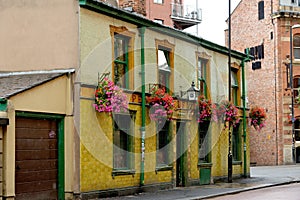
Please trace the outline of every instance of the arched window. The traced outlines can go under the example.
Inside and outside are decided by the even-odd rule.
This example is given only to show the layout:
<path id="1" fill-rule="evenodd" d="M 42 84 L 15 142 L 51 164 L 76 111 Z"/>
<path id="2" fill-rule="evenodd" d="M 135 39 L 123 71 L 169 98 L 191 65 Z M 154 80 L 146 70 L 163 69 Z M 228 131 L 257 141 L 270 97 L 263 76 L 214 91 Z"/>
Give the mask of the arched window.
<path id="1" fill-rule="evenodd" d="M 300 35 L 294 35 L 293 40 L 293 47 L 294 55 L 294 59 L 300 59 Z"/>

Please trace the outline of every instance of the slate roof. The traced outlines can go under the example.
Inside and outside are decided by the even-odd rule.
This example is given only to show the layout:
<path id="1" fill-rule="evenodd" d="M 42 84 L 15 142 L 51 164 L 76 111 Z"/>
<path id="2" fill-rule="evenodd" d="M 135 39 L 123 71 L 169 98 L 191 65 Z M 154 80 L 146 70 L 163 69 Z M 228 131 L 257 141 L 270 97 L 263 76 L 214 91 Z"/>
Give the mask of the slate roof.
<path id="1" fill-rule="evenodd" d="M 67 73 L 71 73 L 75 71 L 74 69 L 68 69 L 66 70 L 59 70 L 41 71 L 37 71 L 15 72 L 6 72 L 0 73 L 0 98 L 8 98 L 17 94 L 25 91 L 42 84 L 50 81 Z"/>

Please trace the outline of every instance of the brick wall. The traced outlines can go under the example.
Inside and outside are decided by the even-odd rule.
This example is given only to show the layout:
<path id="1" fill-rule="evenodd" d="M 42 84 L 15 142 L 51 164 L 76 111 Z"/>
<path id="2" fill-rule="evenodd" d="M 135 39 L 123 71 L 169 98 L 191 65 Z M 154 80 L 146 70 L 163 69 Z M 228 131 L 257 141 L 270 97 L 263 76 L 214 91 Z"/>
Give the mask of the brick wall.
<path id="1" fill-rule="evenodd" d="M 271 38 L 273 27 L 269 13 L 271 13 L 271 7 L 270 2 L 264 0 L 265 6 L 265 18 L 261 20 L 258 20 L 258 0 L 250 0 L 246 1 L 242 1 L 232 14 L 231 20 L 231 47 L 242 52 L 245 48 L 249 48 L 264 44 L 264 58 L 256 61 L 261 61 L 261 69 L 252 70 L 252 62 L 248 63 L 246 69 L 246 75 L 248 91 L 249 107 L 250 108 L 255 105 L 265 108 L 267 111 L 267 117 L 266 126 L 260 132 L 251 127 L 248 133 L 250 136 L 250 162 L 259 165 L 275 165 L 278 163 L 282 163 L 282 147 L 278 148 L 277 144 L 280 144 L 280 136 L 281 132 L 280 127 L 276 121 L 282 118 L 281 114 L 277 113 L 276 110 L 280 110 L 282 106 L 280 102 L 281 90 L 278 88 L 281 88 L 281 74 L 274 62 L 275 37 Z"/>
<path id="2" fill-rule="evenodd" d="M 119 7 L 122 8 L 132 8 L 132 11 L 143 15 L 146 16 L 146 7 L 145 2 L 146 4 L 145 0 L 119 0 Z"/>
<path id="3" fill-rule="evenodd" d="M 286 15 L 277 15 L 272 19 L 270 13 L 275 13 L 280 9 L 279 2 L 273 2 L 273 9 L 270 1 L 264 1 L 264 19 L 258 21 L 258 0 L 250 0 L 246 1 L 242 1 L 232 14 L 231 40 L 232 48 L 240 51 L 244 51 L 244 49 L 256 46 L 262 44 L 264 45 L 264 59 L 261 60 L 262 69 L 252 70 L 250 62 L 246 70 L 248 89 L 249 106 L 257 105 L 267 109 L 267 126 L 258 132 L 251 128 L 250 135 L 250 142 L 251 162 L 260 165 L 266 165 L 287 164 L 292 162 L 291 149 L 292 151 L 292 125 L 289 118 L 290 111 L 289 106 L 291 103 L 291 92 L 288 88 L 287 81 L 287 66 L 289 66 L 289 50 L 290 40 L 289 31 L 290 25 L 300 23 L 300 21 L 296 16 Z M 294 76 L 300 73 L 296 66 L 299 65 L 296 61 L 294 64 Z M 299 108 L 295 105 L 295 113 L 298 113 Z"/>

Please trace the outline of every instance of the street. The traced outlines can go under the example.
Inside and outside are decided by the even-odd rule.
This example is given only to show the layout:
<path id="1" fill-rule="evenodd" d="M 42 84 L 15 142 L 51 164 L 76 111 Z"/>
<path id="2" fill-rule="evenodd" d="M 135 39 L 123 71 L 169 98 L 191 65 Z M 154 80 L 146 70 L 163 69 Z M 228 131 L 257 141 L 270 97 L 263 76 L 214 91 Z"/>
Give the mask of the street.
<path id="1" fill-rule="evenodd" d="M 285 199 L 292 200 L 299 200 L 300 198 L 300 183 L 296 183 L 294 184 L 290 184 L 286 185 L 267 188 L 249 191 L 244 192 L 240 193 L 222 196 L 220 197 L 212 198 L 210 199 L 219 200 L 237 200 L 241 199 L 246 200 L 264 200 L 268 199 L 277 200 L 287 200 Z"/>
<path id="2" fill-rule="evenodd" d="M 169 190 L 164 190 L 153 192 L 145 192 L 133 195 L 104 198 L 108 200 L 126 200 L 130 199 L 159 200 L 178 200 L 182 199 L 187 200 L 210 199 L 223 200 L 246 199 L 253 199 L 257 200 L 261 199 L 266 200 L 266 199 L 279 200 L 283 199 L 294 200 L 300 200 L 300 165 L 283 165 L 279 166 L 267 166 L 251 167 L 250 171 L 251 175 L 251 178 L 234 179 L 233 183 L 219 182 L 209 185 L 183 187 L 179 187 Z"/>

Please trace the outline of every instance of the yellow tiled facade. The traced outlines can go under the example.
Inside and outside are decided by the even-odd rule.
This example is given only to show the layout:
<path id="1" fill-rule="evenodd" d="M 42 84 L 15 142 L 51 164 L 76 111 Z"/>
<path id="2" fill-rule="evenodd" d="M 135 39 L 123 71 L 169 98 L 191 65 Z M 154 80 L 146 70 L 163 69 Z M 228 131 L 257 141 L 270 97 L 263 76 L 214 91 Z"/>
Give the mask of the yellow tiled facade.
<path id="1" fill-rule="evenodd" d="M 209 97 L 214 103 L 227 98 L 227 79 L 228 75 L 227 66 L 227 55 L 219 52 L 223 47 L 206 48 L 196 42 L 189 42 L 179 37 L 150 29 L 145 30 L 144 47 L 141 47 L 141 32 L 136 24 L 106 15 L 102 11 L 98 13 L 85 8 L 81 8 L 81 44 L 82 48 L 81 55 L 82 64 L 81 69 L 80 114 L 80 191 L 86 193 L 98 191 L 98 193 L 115 190 L 143 188 L 154 186 L 158 188 L 207 184 L 217 179 L 227 178 L 228 170 L 228 132 L 221 123 L 211 122 L 209 129 L 209 162 L 200 164 L 199 153 L 199 139 L 198 124 L 195 113 L 190 112 L 194 105 L 178 94 L 190 87 L 190 81 L 198 80 L 197 64 L 200 59 L 207 61 L 210 74 L 208 78 L 209 86 Z M 101 74 L 108 74 L 109 79 L 113 79 L 113 53 L 112 30 L 119 33 L 126 32 L 125 36 L 130 38 L 130 47 L 134 50 L 128 55 L 131 59 L 129 77 L 129 88 L 125 89 L 129 103 L 129 109 L 135 113 L 133 145 L 133 163 L 128 173 L 114 173 L 113 161 L 113 119 L 108 113 L 98 113 L 93 106 L 95 99 L 94 92 Z M 141 85 L 141 49 L 144 48 L 145 75 L 146 95 L 149 95 L 149 86 L 158 82 L 159 70 L 157 66 L 157 46 L 164 46 L 171 51 L 170 56 L 174 56 L 171 65 L 171 70 L 170 87 L 176 100 L 177 107 L 170 122 L 168 150 L 169 165 L 163 167 L 157 164 L 158 136 L 155 122 L 151 121 L 148 114 L 150 106 L 146 104 L 145 119 L 145 145 L 144 164 L 141 155 L 142 149 L 141 128 L 142 122 Z M 233 163 L 233 176 L 240 177 L 244 173 L 243 144 L 242 130 L 240 131 L 238 147 L 240 155 L 239 161 Z M 241 71 L 241 64 L 244 54 L 240 54 L 232 57 L 232 63 Z M 250 173 L 249 153 L 247 150 L 247 175 Z M 205 176 L 206 182 L 201 184 L 201 181 Z M 238 80 L 241 80 L 241 73 L 238 73 Z M 240 85 L 239 94 L 243 90 Z M 143 183 L 140 182 L 143 175 Z M 179 130 L 181 126 L 185 128 Z M 242 120 L 242 112 L 240 114 Z"/>

